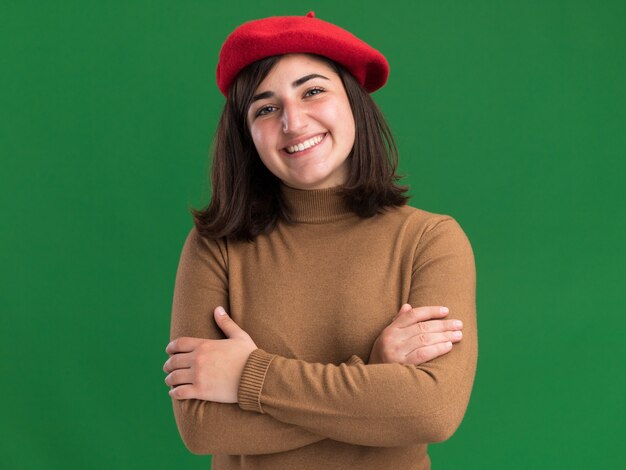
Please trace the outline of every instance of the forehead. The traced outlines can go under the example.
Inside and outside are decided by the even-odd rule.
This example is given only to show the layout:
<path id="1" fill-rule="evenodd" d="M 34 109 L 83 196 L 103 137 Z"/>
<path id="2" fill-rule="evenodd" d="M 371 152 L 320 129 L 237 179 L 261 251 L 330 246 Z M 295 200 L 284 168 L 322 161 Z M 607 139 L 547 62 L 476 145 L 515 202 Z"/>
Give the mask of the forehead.
<path id="1" fill-rule="evenodd" d="M 278 86 L 284 82 L 288 83 L 305 75 L 312 73 L 319 73 L 332 80 L 339 79 L 339 77 L 331 66 L 324 61 L 314 56 L 306 54 L 295 53 L 283 55 L 274 65 L 268 74 L 259 85 L 257 91 L 272 86 Z"/>

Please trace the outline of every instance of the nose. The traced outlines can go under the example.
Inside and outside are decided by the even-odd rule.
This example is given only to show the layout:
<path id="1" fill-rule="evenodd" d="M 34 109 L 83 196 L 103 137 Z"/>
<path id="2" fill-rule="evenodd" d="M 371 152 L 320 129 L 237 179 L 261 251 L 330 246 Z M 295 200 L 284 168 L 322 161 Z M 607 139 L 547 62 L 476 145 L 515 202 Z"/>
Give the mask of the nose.
<path id="1" fill-rule="evenodd" d="M 306 120 L 304 110 L 296 103 L 283 103 L 283 108 L 282 121 L 283 133 L 296 133 L 306 127 Z"/>

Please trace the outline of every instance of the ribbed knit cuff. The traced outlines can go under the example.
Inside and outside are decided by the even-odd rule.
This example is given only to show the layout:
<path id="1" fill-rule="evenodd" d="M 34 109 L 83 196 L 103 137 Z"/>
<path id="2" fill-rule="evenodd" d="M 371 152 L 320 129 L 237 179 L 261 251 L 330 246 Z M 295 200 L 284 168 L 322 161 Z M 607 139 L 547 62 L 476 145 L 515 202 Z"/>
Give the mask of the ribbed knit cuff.
<path id="1" fill-rule="evenodd" d="M 354 355 L 353 354 L 347 362 L 348 365 L 355 365 L 360 364 L 364 365 L 364 361 L 358 356 Z"/>
<path id="2" fill-rule="evenodd" d="M 249 356 L 242 373 L 238 390 L 238 402 L 241 409 L 263 413 L 260 400 L 262 388 L 267 371 L 272 360 L 276 355 L 267 352 L 261 349 L 255 349 Z"/>

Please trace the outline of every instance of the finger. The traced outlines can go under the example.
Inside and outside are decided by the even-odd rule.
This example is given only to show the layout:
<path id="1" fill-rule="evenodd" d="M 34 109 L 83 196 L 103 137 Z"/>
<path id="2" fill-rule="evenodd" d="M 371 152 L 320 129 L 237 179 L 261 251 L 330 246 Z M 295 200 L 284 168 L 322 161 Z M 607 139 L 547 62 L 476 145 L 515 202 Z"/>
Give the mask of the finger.
<path id="1" fill-rule="evenodd" d="M 217 324 L 224 333 L 228 339 L 229 338 L 241 337 L 247 335 L 236 323 L 227 313 L 223 307 L 219 306 L 214 311 L 214 317 Z"/>
<path id="2" fill-rule="evenodd" d="M 436 333 L 441 332 L 462 330 L 464 324 L 459 320 L 430 320 L 416 323 L 403 328 L 412 333 L 407 337 L 420 333 Z"/>
<path id="3" fill-rule="evenodd" d="M 446 342 L 444 343 L 440 343 L 416 349 L 405 356 L 405 363 L 417 365 L 430 361 L 447 353 L 452 349 L 452 342 Z"/>
<path id="4" fill-rule="evenodd" d="M 171 389 L 168 392 L 171 397 L 175 399 L 180 400 L 195 398 L 196 394 L 195 387 L 192 385 L 187 384 L 185 385 L 181 385 Z"/>
<path id="5" fill-rule="evenodd" d="M 462 331 L 455 331 L 453 332 L 429 333 L 426 334 L 422 333 L 418 333 L 405 340 L 407 350 L 410 351 L 426 346 L 430 346 L 435 344 L 449 342 L 459 342 L 462 338 Z"/>
<path id="6" fill-rule="evenodd" d="M 170 354 L 174 354 L 184 352 L 189 352 L 193 351 L 198 340 L 198 338 L 186 337 L 179 337 L 168 344 L 166 348 L 166 353 Z"/>
<path id="7" fill-rule="evenodd" d="M 415 323 L 435 319 L 441 318 L 448 314 L 447 308 L 442 306 L 427 306 L 415 308 L 400 314 L 394 323 L 398 327 L 403 328 Z"/>
<path id="8" fill-rule="evenodd" d="M 192 360 L 190 353 L 178 353 L 171 356 L 165 363 L 163 367 L 163 371 L 168 373 L 174 371 L 172 370 L 190 368 Z"/>
<path id="9" fill-rule="evenodd" d="M 170 386 L 177 386 L 185 384 L 193 384 L 193 372 L 189 369 L 177 369 L 170 373 L 165 379 L 165 383 Z"/>
<path id="10" fill-rule="evenodd" d="M 398 316 L 403 313 L 405 313 L 412 309 L 412 306 L 409 304 L 407 303 L 402 305 L 398 313 L 392 318 L 391 322 L 395 321 Z"/>

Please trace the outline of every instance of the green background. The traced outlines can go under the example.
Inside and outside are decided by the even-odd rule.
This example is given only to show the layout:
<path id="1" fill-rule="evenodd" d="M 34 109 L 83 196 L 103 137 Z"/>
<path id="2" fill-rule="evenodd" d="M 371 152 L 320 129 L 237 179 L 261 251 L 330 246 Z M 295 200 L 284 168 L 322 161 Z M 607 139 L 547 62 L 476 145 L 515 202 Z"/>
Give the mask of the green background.
<path id="1" fill-rule="evenodd" d="M 213 79 L 217 56 L 225 36 L 242 21 L 273 15 L 303 15 L 313 9 L 318 17 L 341 25 L 385 53 L 392 67 L 388 85 L 374 94 L 398 141 L 405 182 L 411 186 L 412 206 L 455 216 L 470 238 L 476 255 L 480 354 L 475 386 L 465 420 L 450 441 L 429 447 L 434 469 L 613 468 L 622 462 L 625 414 L 623 283 L 625 279 L 626 31 L 626 3 L 619 1 L 343 1 L 279 1 L 267 2 L 151 1 L 65 2 L 3 1 L 0 7 L 0 77 L 1 329 L 2 431 L 0 449 L 4 468 L 209 468 L 210 457 L 189 454 L 178 435 L 163 373 L 175 274 L 182 244 L 193 222 L 187 209 L 208 203 L 208 149 L 223 102 Z"/>

